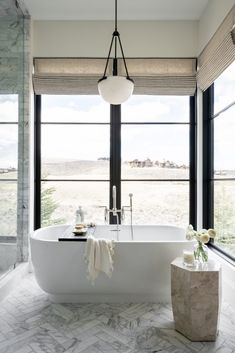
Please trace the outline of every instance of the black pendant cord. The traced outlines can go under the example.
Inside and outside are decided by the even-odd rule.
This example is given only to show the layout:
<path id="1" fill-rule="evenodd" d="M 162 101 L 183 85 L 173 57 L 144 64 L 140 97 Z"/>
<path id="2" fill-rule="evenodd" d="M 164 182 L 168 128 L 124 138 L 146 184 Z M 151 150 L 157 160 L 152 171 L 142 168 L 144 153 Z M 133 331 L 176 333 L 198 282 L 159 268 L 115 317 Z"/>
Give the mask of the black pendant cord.
<path id="1" fill-rule="evenodd" d="M 126 73 L 126 78 L 131 81 L 134 82 L 130 77 L 128 71 L 126 62 L 122 45 L 119 32 L 118 33 L 117 26 L 117 0 L 115 0 L 115 29 L 112 35 L 112 37 L 110 46 L 107 59 L 106 61 L 105 68 L 103 76 L 98 82 L 99 82 L 107 78 L 106 75 L 107 70 L 110 57 L 112 49 L 113 43 L 114 41 L 114 47 L 115 45 L 114 52 L 114 62 L 113 67 L 115 67 L 114 74 L 112 75 L 116 76 L 118 75 L 117 70 L 117 44 L 119 43 L 120 48 L 122 57 L 123 60 Z"/>
<path id="2" fill-rule="evenodd" d="M 117 32 L 117 0 L 115 0 L 115 32 Z"/>
<path id="3" fill-rule="evenodd" d="M 127 79 L 131 80 L 133 83 L 133 81 L 129 76 L 129 75 L 126 62 L 124 55 L 124 53 L 120 37 L 118 34 L 118 38 L 121 51 L 122 57 L 124 64 L 126 73 Z"/>
<path id="4" fill-rule="evenodd" d="M 105 68 L 103 76 L 98 82 L 99 82 L 106 78 L 106 73 L 108 65 L 108 64 L 110 57 L 111 52 L 114 38 L 114 36 L 113 34 L 109 50 L 108 55 L 106 62 Z"/>

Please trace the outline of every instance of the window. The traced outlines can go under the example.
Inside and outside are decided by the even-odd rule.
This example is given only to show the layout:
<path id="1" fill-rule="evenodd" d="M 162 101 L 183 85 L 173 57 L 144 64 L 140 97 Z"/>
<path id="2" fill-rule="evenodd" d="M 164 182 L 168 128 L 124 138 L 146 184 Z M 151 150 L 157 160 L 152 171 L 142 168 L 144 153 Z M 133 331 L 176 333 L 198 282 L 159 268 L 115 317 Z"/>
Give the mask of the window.
<path id="1" fill-rule="evenodd" d="M 75 221 L 75 211 L 79 205 L 83 206 L 86 212 L 86 219 L 99 223 L 104 223 L 104 214 L 100 206 L 113 206 L 109 195 L 113 185 L 117 186 L 117 207 L 129 204 L 128 193 L 134 193 L 133 201 L 134 205 L 133 221 L 136 225 L 142 223 L 149 224 L 164 223 L 186 227 L 189 222 L 195 223 L 195 207 L 193 197 L 193 191 L 195 184 L 192 169 L 195 161 L 190 154 L 194 142 L 190 145 L 190 137 L 195 128 L 194 113 L 192 108 L 195 97 L 191 97 L 191 110 L 188 96 L 134 96 L 127 102 L 121 106 L 110 106 L 98 96 L 68 96 L 44 95 L 36 97 L 36 105 L 41 108 L 36 116 L 36 149 L 37 153 L 36 170 L 37 177 L 35 227 L 66 222 L 70 223 Z M 126 215 L 126 224 L 130 222 L 127 210 Z M 111 217 L 110 222 L 116 221 Z"/>
<path id="2" fill-rule="evenodd" d="M 0 196 L 0 236 L 16 236 L 17 230 L 17 168 L 18 164 L 17 160 L 18 156 L 18 99 L 17 95 L 12 95 L 0 95 Z"/>
<path id="3" fill-rule="evenodd" d="M 75 211 L 81 204 L 86 211 L 86 218 L 91 220 L 95 219 L 99 222 L 103 221 L 103 213 L 99 207 L 101 205 L 108 205 L 109 173 L 109 108 L 106 104 L 102 102 L 100 97 L 94 96 L 58 96 L 42 95 L 41 108 L 40 137 L 41 145 L 39 149 L 41 151 L 40 162 L 40 170 L 37 172 L 40 179 L 40 202 L 41 214 L 37 214 L 37 222 L 43 226 L 61 223 L 73 223 L 75 220 Z"/>
<path id="4" fill-rule="evenodd" d="M 125 205 L 128 201 L 127 196 L 130 192 L 134 194 L 134 209 L 133 220 L 136 224 L 140 223 L 155 224 L 157 223 L 177 225 L 186 227 L 189 222 L 189 139 L 190 127 L 189 98 L 185 96 L 132 96 L 122 107 L 122 198 Z"/>
<path id="5" fill-rule="evenodd" d="M 235 62 L 227 68 L 210 89 L 212 91 L 211 98 L 211 112 L 209 115 L 209 123 L 211 134 L 211 155 L 214 156 L 211 162 L 211 172 L 209 172 L 211 180 L 209 189 L 210 193 L 208 202 L 211 203 L 210 226 L 214 226 L 218 235 L 215 240 L 215 245 L 230 256 L 231 258 L 235 259 L 235 169 L 235 163 L 234 159 L 235 147 L 235 123 L 234 119 L 235 109 L 235 88 L 234 84 L 235 70 Z"/>

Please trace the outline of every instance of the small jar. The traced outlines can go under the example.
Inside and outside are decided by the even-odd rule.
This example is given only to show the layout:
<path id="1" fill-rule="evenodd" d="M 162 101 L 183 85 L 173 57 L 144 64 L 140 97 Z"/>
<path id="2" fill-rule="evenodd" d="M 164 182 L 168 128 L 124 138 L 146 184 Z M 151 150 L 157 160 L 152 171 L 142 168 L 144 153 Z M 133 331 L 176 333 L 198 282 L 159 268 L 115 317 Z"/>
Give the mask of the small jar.
<path id="1" fill-rule="evenodd" d="M 186 250 L 184 250 L 183 253 L 183 263 L 185 266 L 192 267 L 195 265 L 194 251 Z"/>

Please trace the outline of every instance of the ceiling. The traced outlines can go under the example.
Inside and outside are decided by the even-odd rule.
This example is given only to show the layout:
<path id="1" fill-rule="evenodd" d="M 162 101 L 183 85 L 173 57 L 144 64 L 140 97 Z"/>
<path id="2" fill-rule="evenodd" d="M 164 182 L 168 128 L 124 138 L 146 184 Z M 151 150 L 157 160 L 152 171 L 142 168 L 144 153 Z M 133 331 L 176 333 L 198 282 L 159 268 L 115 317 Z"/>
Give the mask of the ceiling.
<path id="1" fill-rule="evenodd" d="M 33 19 L 38 20 L 113 20 L 114 16 L 114 0 L 20 0 L 27 8 Z M 118 20 L 198 20 L 203 12 L 209 0 L 118 0 Z"/>

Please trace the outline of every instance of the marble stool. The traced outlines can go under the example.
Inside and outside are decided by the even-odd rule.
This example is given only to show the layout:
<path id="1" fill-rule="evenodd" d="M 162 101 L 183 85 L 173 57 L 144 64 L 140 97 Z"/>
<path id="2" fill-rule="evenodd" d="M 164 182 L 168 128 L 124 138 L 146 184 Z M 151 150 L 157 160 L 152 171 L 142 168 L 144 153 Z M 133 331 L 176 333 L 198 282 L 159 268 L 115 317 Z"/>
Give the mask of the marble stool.
<path id="1" fill-rule="evenodd" d="M 215 341 L 218 331 L 218 325 L 220 308 L 221 294 L 221 268 L 219 264 L 212 261 L 195 267 L 188 267 L 183 264 L 183 258 L 176 258 L 171 264 L 171 293 L 173 314 L 175 323 L 175 329 L 181 333 L 192 341 Z"/>

